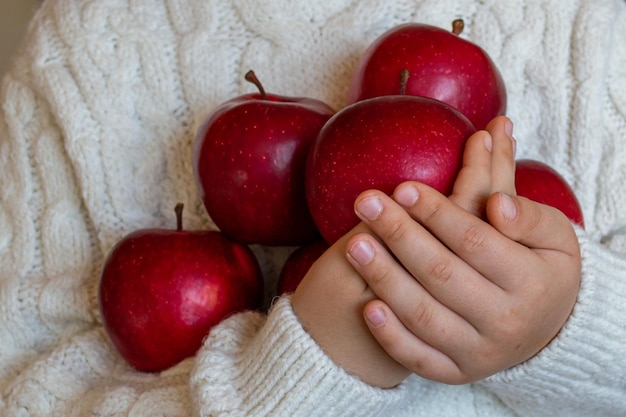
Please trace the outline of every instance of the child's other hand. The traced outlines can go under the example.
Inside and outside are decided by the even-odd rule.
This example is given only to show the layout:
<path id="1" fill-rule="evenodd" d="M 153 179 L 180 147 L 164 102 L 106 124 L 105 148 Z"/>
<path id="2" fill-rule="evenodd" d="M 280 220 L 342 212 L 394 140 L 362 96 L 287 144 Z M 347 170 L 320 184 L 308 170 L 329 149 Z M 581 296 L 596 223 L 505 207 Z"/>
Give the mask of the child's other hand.
<path id="1" fill-rule="evenodd" d="M 577 296 L 580 276 L 580 254 L 576 235 L 568 219 L 560 211 L 514 195 L 514 143 L 507 118 L 496 118 L 487 129 L 490 133 L 480 132 L 472 136 L 466 148 L 464 165 L 451 196 L 447 198 L 424 184 L 412 182 L 401 184 L 391 198 L 376 190 L 361 193 L 355 204 L 357 212 L 370 231 L 353 234 L 347 241 L 348 258 L 378 299 L 368 301 L 363 310 L 369 330 L 393 359 L 422 377 L 451 384 L 467 383 L 483 378 L 531 358 L 551 341 L 569 317 Z"/>
<path id="2" fill-rule="evenodd" d="M 292 297 L 292 307 L 304 328 L 329 357 L 346 371 L 371 385 L 387 388 L 397 385 L 409 375 L 410 371 L 390 357 L 368 329 L 363 318 L 363 309 L 366 303 L 376 298 L 362 278 L 347 261 L 345 255 L 346 240 L 355 233 L 368 232 L 367 227 L 361 223 L 333 245 L 314 263 L 297 288 Z"/>

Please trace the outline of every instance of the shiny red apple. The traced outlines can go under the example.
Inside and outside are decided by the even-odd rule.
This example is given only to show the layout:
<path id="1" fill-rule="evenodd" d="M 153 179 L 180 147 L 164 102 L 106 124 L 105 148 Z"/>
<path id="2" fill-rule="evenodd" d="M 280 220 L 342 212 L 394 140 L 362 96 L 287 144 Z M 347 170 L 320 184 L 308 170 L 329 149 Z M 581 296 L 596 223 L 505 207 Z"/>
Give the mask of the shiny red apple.
<path id="1" fill-rule="evenodd" d="M 348 96 L 349 103 L 377 96 L 397 94 L 400 90 L 400 72 L 406 68 L 410 73 L 410 78 L 406 86 L 406 94 L 429 97 L 444 101 L 461 111 L 474 125 L 477 129 L 482 129 L 496 116 L 505 114 L 507 101 L 505 85 L 498 69 L 488 54 L 478 45 L 460 37 L 464 22 L 460 19 L 453 22 L 453 32 L 429 25 L 416 23 L 409 23 L 397 26 L 384 33 L 373 42 L 362 55 L 352 78 Z"/>
<path id="2" fill-rule="evenodd" d="M 312 265 L 329 247 L 325 240 L 319 239 L 302 246 L 293 251 L 284 263 L 280 273 L 277 285 L 277 294 L 279 295 L 294 292 L 301 281 Z"/>
<path id="3" fill-rule="evenodd" d="M 324 124 L 335 112 L 321 101 L 309 98 L 283 96 L 267 94 L 252 72 L 248 72 L 245 78 L 255 83 L 259 89 L 259 93 L 247 94 L 232 99 L 219 106 L 211 113 L 198 133 L 194 145 L 193 156 L 195 177 L 200 194 L 209 215 L 218 227 L 227 237 L 240 243 L 276 246 L 298 246 L 319 236 L 308 209 L 304 189 L 304 180 L 306 160 L 310 146 Z"/>
<path id="4" fill-rule="evenodd" d="M 131 233 L 118 242 L 109 253 L 102 270 L 99 291 L 99 304 L 104 326 L 113 344 L 128 363 L 139 371 L 155 372 L 166 369 L 195 353 L 212 327 L 234 312 L 260 308 L 263 300 L 263 280 L 258 262 L 248 247 L 228 240 L 217 231 L 182 231 L 182 205 L 177 205 L 178 225 L 176 230 L 160 229 L 146 229 Z"/>
<path id="5" fill-rule="evenodd" d="M 549 205 L 558 209 L 562 212 L 574 223 L 584 228 L 584 221 L 582 209 L 574 192 L 570 186 L 562 176 L 554 169 L 548 165 L 539 161 L 527 159 L 516 160 L 516 171 L 515 184 L 517 194 L 543 204 Z"/>
<path id="6" fill-rule="evenodd" d="M 324 239 L 331 244 L 357 224 L 358 220 L 353 210 L 355 198 L 364 190 L 374 188 L 390 194 L 402 181 L 413 180 L 424 182 L 443 193 L 449 194 L 462 163 L 462 156 L 466 140 L 475 130 L 471 122 L 456 109 L 440 101 L 429 98 L 405 95 L 397 95 L 373 98 L 357 102 L 342 109 L 326 123 L 312 147 L 307 164 L 306 179 L 307 200 L 313 217 Z"/>

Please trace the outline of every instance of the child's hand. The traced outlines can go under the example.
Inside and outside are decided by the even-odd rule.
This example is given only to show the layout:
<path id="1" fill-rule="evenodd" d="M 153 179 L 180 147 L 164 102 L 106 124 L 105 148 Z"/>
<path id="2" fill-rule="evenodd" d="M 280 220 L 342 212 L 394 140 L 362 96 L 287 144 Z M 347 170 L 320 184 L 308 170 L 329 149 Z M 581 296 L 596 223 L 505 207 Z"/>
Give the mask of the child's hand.
<path id="1" fill-rule="evenodd" d="M 355 204 L 359 216 L 372 232 L 353 234 L 347 242 L 348 258 L 378 298 L 367 303 L 364 312 L 370 331 L 391 357 L 418 375 L 441 382 L 456 384 L 478 380 L 528 359 L 544 348 L 559 331 L 571 312 L 578 292 L 580 273 L 580 256 L 577 238 L 569 220 L 557 210 L 514 195 L 514 140 L 503 140 L 503 117 L 490 126 L 491 135 L 474 134 L 466 150 L 464 171 L 459 175 L 453 194 L 449 199 L 423 184 L 410 182 L 399 185 L 392 198 L 378 191 L 368 191 L 360 195 Z M 480 146 L 481 135 L 488 147 Z"/>
<path id="2" fill-rule="evenodd" d="M 346 260 L 345 251 L 347 239 L 355 233 L 369 232 L 365 225 L 361 223 L 334 244 L 314 263 L 297 288 L 292 297 L 292 307 L 304 328 L 332 360 L 350 374 L 358 377 L 368 384 L 385 388 L 395 386 L 409 375 L 410 371 L 390 357 L 372 335 L 363 318 L 363 310 L 367 302 L 374 300 L 375 296 L 361 277 Z"/>

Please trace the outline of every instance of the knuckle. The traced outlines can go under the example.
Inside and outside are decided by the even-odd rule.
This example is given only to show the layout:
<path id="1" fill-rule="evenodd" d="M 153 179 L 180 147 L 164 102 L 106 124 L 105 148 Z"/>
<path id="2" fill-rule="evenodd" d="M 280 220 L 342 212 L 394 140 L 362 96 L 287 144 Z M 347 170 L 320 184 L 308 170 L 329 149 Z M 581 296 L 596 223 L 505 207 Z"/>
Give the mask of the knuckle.
<path id="1" fill-rule="evenodd" d="M 531 239 L 532 237 L 541 226 L 544 217 L 543 210 L 545 207 L 540 205 L 536 205 L 532 213 L 529 217 L 527 222 L 526 227 L 520 229 L 521 236 L 519 237 L 522 239 Z"/>
<path id="2" fill-rule="evenodd" d="M 518 197 L 523 204 L 521 209 L 523 222 L 522 221 L 520 226 L 515 229 L 512 233 L 514 233 L 516 240 L 523 240 L 531 238 L 542 226 L 548 219 L 549 212 L 558 213 L 559 210 L 545 204 L 523 197 L 522 198 Z"/>
<path id="3" fill-rule="evenodd" d="M 508 344 L 512 343 L 515 344 L 515 342 L 521 335 L 525 334 L 525 329 L 528 324 L 528 319 L 525 314 L 522 313 L 519 308 L 513 307 L 502 313 L 500 319 L 496 320 L 497 338 L 502 341 Z"/>
<path id="4" fill-rule="evenodd" d="M 403 241 L 407 234 L 407 229 L 404 222 L 399 221 L 394 221 L 390 224 L 385 227 L 384 232 L 383 240 L 389 243 L 399 242 Z"/>
<path id="5" fill-rule="evenodd" d="M 368 276 L 367 280 L 370 286 L 375 288 L 377 287 L 386 286 L 389 281 L 393 275 L 391 266 L 376 264 L 370 272 Z"/>
<path id="6" fill-rule="evenodd" d="M 438 283 L 440 285 L 444 285 L 452 279 L 453 269 L 449 262 L 441 257 L 442 256 L 437 255 L 431 259 L 428 265 L 427 272 L 427 278 L 431 281 Z"/>
<path id="7" fill-rule="evenodd" d="M 429 328 L 433 323 L 434 317 L 434 313 L 432 307 L 423 302 L 416 304 L 410 314 L 409 321 L 413 327 L 420 328 Z"/>
<path id="8" fill-rule="evenodd" d="M 423 202 L 422 205 L 423 210 L 423 214 L 422 218 L 424 223 L 428 223 L 437 218 L 441 214 L 442 210 L 442 202 L 435 198 L 428 198 L 426 196 L 421 198 Z"/>
<path id="9" fill-rule="evenodd" d="M 461 246 L 467 251 L 471 253 L 477 252 L 484 247 L 486 243 L 485 236 L 477 225 L 470 225 L 463 231 L 460 238 L 460 242 Z"/>

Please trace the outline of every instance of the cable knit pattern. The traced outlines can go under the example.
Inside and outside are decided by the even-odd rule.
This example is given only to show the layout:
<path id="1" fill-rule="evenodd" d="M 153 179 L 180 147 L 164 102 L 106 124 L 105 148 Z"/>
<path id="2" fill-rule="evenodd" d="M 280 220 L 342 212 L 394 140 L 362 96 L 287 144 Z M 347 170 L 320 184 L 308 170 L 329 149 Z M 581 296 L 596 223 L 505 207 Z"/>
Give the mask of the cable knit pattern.
<path id="1" fill-rule="evenodd" d="M 622 0 L 333 0 L 321 2 L 294 0 L 57 0 L 43 2 L 11 67 L 2 81 L 0 119 L 0 162 L 4 172 L 0 189 L 0 416 L 375 416 L 588 416 L 622 416 L 626 414 L 626 277 L 626 139 L 626 3 Z M 331 362 L 300 325 L 286 297 L 276 301 L 268 314 L 245 313 L 232 317 L 213 330 L 197 355 L 160 374 L 134 372 L 117 354 L 102 329 L 96 301 L 101 264 L 111 247 L 125 234 L 142 227 L 174 227 L 173 205 L 183 200 L 187 229 L 215 228 L 202 205 L 193 181 L 191 152 L 194 135 L 207 113 L 226 99 L 255 89 L 243 80 L 244 71 L 253 68 L 271 93 L 319 98 L 339 110 L 344 104 L 350 77 L 361 52 L 381 33 L 397 24 L 415 20 L 447 28 L 456 17 L 465 19 L 464 37 L 483 46 L 500 68 L 509 92 L 508 114 L 514 122 L 519 156 L 540 159 L 554 166 L 573 186 L 585 210 L 586 230 L 577 230 L 583 255 L 582 287 L 573 314 L 557 338 L 533 359 L 473 385 L 447 386 L 411 377 L 396 389 L 380 390 L 367 386 Z M 268 301 L 279 270 L 290 249 L 254 246 L 268 282 Z"/>

